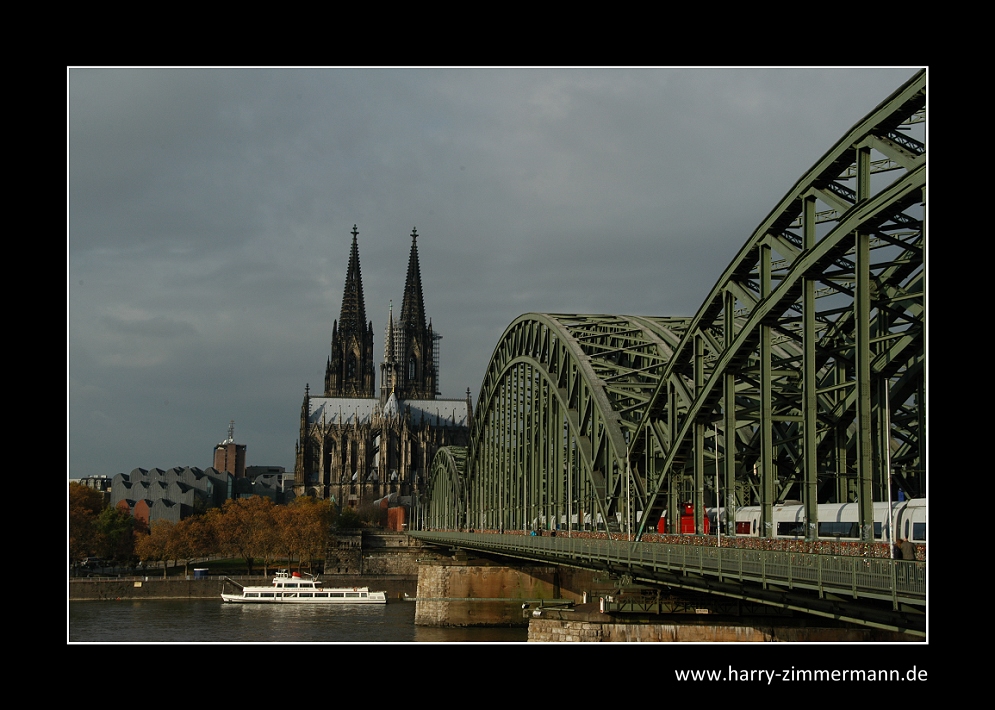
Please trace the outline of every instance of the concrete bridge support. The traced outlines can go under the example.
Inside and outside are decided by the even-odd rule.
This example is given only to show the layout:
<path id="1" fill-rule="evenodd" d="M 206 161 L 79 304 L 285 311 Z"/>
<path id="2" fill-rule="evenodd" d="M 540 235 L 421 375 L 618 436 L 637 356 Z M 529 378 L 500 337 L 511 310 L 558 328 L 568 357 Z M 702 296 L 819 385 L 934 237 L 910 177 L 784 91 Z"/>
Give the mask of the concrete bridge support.
<path id="1" fill-rule="evenodd" d="M 522 612 L 522 604 L 551 604 L 557 600 L 582 601 L 582 591 L 577 590 L 592 578 L 592 573 L 554 566 L 526 564 L 512 567 L 484 559 L 469 559 L 461 552 L 451 559 L 421 560 L 418 576 L 415 624 L 425 626 L 525 626 L 528 622 Z"/>

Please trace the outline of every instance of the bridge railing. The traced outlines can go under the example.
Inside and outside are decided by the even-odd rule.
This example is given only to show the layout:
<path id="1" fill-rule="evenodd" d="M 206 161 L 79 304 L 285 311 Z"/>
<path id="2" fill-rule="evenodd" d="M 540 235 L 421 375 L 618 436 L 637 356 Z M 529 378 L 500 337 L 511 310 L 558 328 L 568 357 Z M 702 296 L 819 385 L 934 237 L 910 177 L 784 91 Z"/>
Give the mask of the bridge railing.
<path id="1" fill-rule="evenodd" d="M 791 552 L 623 541 L 602 539 L 443 532 L 415 532 L 413 536 L 426 541 L 507 554 L 537 560 L 588 567 L 653 571 L 686 574 L 693 573 L 721 580 L 811 590 L 824 594 L 880 599 L 906 604 L 923 605 L 926 597 L 926 562 Z"/>

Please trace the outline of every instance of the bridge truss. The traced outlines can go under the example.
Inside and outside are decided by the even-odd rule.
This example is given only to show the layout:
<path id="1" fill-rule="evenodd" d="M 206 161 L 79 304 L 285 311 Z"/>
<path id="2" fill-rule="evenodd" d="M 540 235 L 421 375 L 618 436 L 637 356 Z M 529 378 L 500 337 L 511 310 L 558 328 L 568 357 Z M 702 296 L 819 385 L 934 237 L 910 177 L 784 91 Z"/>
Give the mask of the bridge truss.
<path id="1" fill-rule="evenodd" d="M 894 496 L 925 497 L 925 289 L 926 85 L 921 71 L 848 132 L 792 188 L 750 236 L 692 318 L 542 314 L 523 314 L 508 327 L 495 349 L 482 386 L 468 448 L 441 452 L 432 470 L 426 521 L 431 527 L 603 529 L 644 534 L 666 511 L 668 520 L 677 520 L 679 504 L 692 503 L 700 532 L 704 506 L 759 505 L 762 536 L 773 535 L 773 505 L 799 499 L 806 505 L 807 539 L 817 537 L 817 503 L 858 501 L 861 538 L 873 541 L 872 503 Z M 724 534 L 735 535 L 735 517 L 730 514 Z"/>
<path id="2" fill-rule="evenodd" d="M 639 480 L 626 474 L 629 443 L 639 424 L 669 356 L 678 345 L 688 319 L 550 314 L 525 314 L 509 325 L 494 351 L 480 392 L 468 449 L 450 449 L 438 455 L 432 471 L 429 522 L 433 527 L 472 527 L 497 530 L 561 527 L 568 530 L 618 524 L 617 508 L 623 500 L 645 500 L 645 490 L 638 488 Z M 462 470 L 454 463 L 462 457 L 465 465 Z"/>

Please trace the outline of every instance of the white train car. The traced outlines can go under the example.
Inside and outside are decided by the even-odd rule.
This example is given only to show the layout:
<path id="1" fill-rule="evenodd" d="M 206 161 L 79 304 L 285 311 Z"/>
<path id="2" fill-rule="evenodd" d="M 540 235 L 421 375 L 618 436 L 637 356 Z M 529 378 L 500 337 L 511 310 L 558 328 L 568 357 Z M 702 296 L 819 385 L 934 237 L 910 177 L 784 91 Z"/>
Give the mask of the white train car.
<path id="1" fill-rule="evenodd" d="M 874 539 L 887 541 L 893 539 L 889 532 L 891 521 L 895 520 L 897 533 L 913 542 L 922 544 L 926 543 L 926 499 L 915 499 L 910 501 L 894 502 L 889 509 L 888 502 L 873 503 Z M 858 503 L 839 504 L 821 504 L 817 505 L 818 519 L 818 537 L 827 539 L 860 540 Z M 805 539 L 806 530 L 805 507 L 796 501 L 774 505 L 772 511 L 773 537 L 787 539 Z M 760 528 L 761 506 L 745 506 L 736 510 L 736 535 L 760 537 L 765 535 Z M 724 519 L 724 510 L 711 509 L 711 514 Z"/>
<path id="2" fill-rule="evenodd" d="M 896 512 L 896 532 L 902 537 L 914 543 L 926 544 L 927 504 L 926 498 L 910 500 L 900 504 L 901 508 Z"/>

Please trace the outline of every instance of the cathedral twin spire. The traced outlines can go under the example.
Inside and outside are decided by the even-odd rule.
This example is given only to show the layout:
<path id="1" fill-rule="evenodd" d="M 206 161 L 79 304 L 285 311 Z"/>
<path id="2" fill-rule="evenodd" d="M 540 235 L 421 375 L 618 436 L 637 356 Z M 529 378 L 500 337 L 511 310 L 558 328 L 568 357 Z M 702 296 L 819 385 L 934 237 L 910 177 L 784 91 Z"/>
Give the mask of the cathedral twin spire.
<path id="1" fill-rule="evenodd" d="M 368 398 L 374 396 L 374 359 L 372 322 L 367 323 L 358 248 L 358 230 L 354 224 L 352 243 L 339 320 L 333 324 L 330 356 L 326 368 L 325 397 L 345 397 Z"/>
<path id="2" fill-rule="evenodd" d="M 352 233 L 353 238 L 351 248 L 339 322 L 343 330 L 349 330 L 364 326 L 366 322 L 365 305 L 358 249 L 358 230 L 355 224 Z"/>
<path id="3" fill-rule="evenodd" d="M 399 399 L 435 399 L 437 376 L 434 354 L 435 339 L 430 324 L 426 326 L 425 312 L 417 247 L 417 231 L 413 228 L 411 248 L 400 319 L 394 322 L 392 304 L 385 339 L 385 358 L 381 368 L 381 399 L 383 403 L 393 390 Z M 358 249 L 358 231 L 355 225 L 339 322 L 333 324 L 331 354 L 326 368 L 325 397 L 374 398 L 373 364 L 373 338 L 372 321 L 367 325 Z"/>
<path id="4" fill-rule="evenodd" d="M 403 301 L 401 313 L 401 324 L 406 332 L 422 332 L 426 330 L 426 325 L 420 269 L 417 248 L 417 232 L 414 228 L 411 235 L 412 239 Z"/>
<path id="5" fill-rule="evenodd" d="M 412 229 L 412 238 L 404 293 L 399 322 L 391 321 L 393 359 L 391 363 L 393 388 L 399 399 L 436 399 L 437 374 L 434 354 L 435 340 L 430 323 L 426 326 L 426 321 L 417 244 L 417 229 Z M 383 383 L 389 373 L 385 362 Z M 390 395 L 382 385 L 382 398 Z"/>

